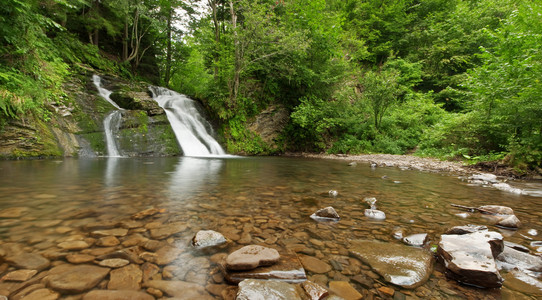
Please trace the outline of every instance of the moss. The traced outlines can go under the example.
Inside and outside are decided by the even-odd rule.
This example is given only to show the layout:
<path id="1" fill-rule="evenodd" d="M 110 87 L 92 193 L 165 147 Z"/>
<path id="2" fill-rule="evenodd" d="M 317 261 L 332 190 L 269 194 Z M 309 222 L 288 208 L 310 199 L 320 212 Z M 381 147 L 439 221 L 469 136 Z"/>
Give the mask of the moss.
<path id="1" fill-rule="evenodd" d="M 106 146 L 104 134 L 103 132 L 88 132 L 90 133 L 85 133 L 81 134 L 81 137 L 88 141 L 92 150 L 96 153 L 100 155 L 100 154 L 104 155 L 107 151 L 106 150 Z"/>
<path id="2" fill-rule="evenodd" d="M 164 153 L 167 155 L 178 155 L 182 154 L 182 150 L 179 145 L 174 132 L 169 124 L 168 125 L 160 126 L 161 130 L 161 134 L 159 135 L 158 136 L 160 141 L 164 147 Z"/>

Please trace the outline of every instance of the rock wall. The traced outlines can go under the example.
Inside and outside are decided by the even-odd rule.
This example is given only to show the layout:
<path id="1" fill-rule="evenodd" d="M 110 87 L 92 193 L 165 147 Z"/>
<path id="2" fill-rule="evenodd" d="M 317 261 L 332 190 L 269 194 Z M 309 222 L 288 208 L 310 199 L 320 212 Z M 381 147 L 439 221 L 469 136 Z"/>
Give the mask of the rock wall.
<path id="1" fill-rule="evenodd" d="M 54 157 L 89 157 L 106 155 L 106 149 L 103 120 L 108 113 L 115 109 L 109 102 L 99 96 L 91 78 L 93 73 L 89 71 L 74 75 L 64 86 L 66 96 L 61 103 L 52 103 L 47 106 L 49 120 L 45 122 L 34 116 L 30 115 L 18 120 L 10 120 L 0 131 L 0 158 L 8 159 Z M 164 112 L 150 96 L 146 83 L 137 83 L 124 81 L 114 77 L 104 76 L 102 84 L 107 88 L 113 91 L 112 98 L 119 100 L 119 105 L 124 108 L 120 131 L 118 135 L 118 142 L 123 155 L 130 156 L 172 156 L 182 154 L 175 137 Z"/>

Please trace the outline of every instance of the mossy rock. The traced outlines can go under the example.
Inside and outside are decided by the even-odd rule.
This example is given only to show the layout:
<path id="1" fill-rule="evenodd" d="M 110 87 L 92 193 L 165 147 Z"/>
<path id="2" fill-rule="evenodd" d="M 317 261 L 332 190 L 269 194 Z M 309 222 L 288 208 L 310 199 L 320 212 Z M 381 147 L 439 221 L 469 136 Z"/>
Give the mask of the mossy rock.
<path id="1" fill-rule="evenodd" d="M 163 109 L 159 106 L 157 102 L 153 100 L 147 92 L 119 90 L 120 91 L 114 91 L 109 97 L 118 104 L 121 108 L 129 110 L 142 110 L 146 111 L 147 115 L 152 116 L 161 114 L 165 114 L 164 113 Z"/>

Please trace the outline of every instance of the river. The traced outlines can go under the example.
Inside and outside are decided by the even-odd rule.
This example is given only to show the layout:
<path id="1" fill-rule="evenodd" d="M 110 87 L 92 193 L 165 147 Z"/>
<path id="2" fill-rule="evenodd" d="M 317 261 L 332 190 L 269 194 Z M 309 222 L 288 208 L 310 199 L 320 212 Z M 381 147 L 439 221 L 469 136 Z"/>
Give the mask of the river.
<path id="1" fill-rule="evenodd" d="M 225 286 L 223 280 L 217 277 L 211 257 L 194 251 L 188 243 L 198 230 L 207 229 L 221 232 L 234 242 L 226 252 L 242 243 L 264 243 L 286 251 L 290 243 L 302 244 L 326 262 L 341 255 L 345 264 L 352 260 L 345 253 L 351 239 L 374 239 L 392 243 L 402 243 L 391 234 L 400 226 L 407 234 L 428 233 L 430 240 L 427 247 L 438 244 L 439 236 L 452 226 L 471 224 L 487 225 L 490 229 L 501 233 L 505 240 L 527 246 L 533 241 L 542 241 L 542 224 L 541 197 L 514 194 L 487 187 L 472 185 L 454 175 L 387 168 L 372 168 L 363 162 L 351 167 L 344 161 L 298 158 L 203 158 L 180 157 L 176 158 L 112 158 L 10 161 L 0 161 L 0 246 L 15 243 L 24 251 L 42 254 L 50 259 L 53 265 L 64 264 L 68 251 L 57 246 L 64 241 L 81 239 L 88 243 L 88 248 L 75 250 L 89 254 L 103 246 L 96 244 L 98 237 L 89 236 L 85 226 L 98 223 L 109 224 L 129 219 L 135 213 L 152 207 L 164 209 L 160 216 L 118 238 L 121 243 L 135 233 L 147 238 L 153 222 L 173 222 L 184 224 L 183 230 L 169 237 L 166 241 L 183 252 L 170 265 L 181 266 L 198 256 L 204 262 L 199 270 L 197 266 L 179 279 L 195 282 L 205 287 L 211 284 Z M 541 290 L 523 288 L 505 283 L 501 289 L 482 289 L 461 285 L 445 277 L 443 268 L 437 264 L 428 282 L 412 291 L 389 285 L 401 295 L 432 299 L 462 298 L 489 299 L 536 297 L 542 294 Z M 475 206 L 494 204 L 512 207 L 522 223 L 521 229 L 515 231 L 494 227 L 489 219 L 477 213 L 467 213 L 450 205 Z M 318 223 L 309 217 L 315 210 L 332 205 L 342 219 L 336 223 Z M 377 287 L 387 285 L 365 265 L 356 271 L 374 279 L 373 288 L 366 288 L 353 281 L 352 285 L 367 295 L 378 295 Z M 376 197 L 378 208 L 386 213 L 386 220 L 376 221 L 368 219 L 363 212 L 368 207 L 364 197 Z M 355 273 L 333 270 L 323 275 L 329 279 L 351 280 Z M 315 231 L 322 232 L 329 240 L 314 236 Z M 121 244 L 110 246 L 111 251 L 121 248 Z M 13 269 L 0 268 L 3 275 Z M 337 190 L 337 196 L 331 196 L 329 190 Z M 13 215 L 1 214 L 7 211 Z"/>

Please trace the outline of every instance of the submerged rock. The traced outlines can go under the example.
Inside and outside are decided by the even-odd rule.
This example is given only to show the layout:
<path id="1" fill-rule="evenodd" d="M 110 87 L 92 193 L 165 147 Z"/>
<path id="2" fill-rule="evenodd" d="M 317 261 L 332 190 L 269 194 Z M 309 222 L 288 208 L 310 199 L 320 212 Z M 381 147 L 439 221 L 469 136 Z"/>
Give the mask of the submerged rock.
<path id="1" fill-rule="evenodd" d="M 302 299 L 295 287 L 295 286 L 288 283 L 274 280 L 263 280 L 247 279 L 239 283 L 239 289 L 236 300 L 256 300 L 260 299 L 264 300 L 300 300 Z"/>
<path id="2" fill-rule="evenodd" d="M 399 286 L 410 289 L 416 288 L 426 282 L 432 272 L 433 260 L 432 254 L 422 249 L 418 249 L 399 244 L 365 240 L 356 240 L 351 242 L 351 246 L 349 250 L 352 255 L 360 259 L 365 263 L 371 266 L 374 271 L 382 276 L 386 281 Z"/>
<path id="3" fill-rule="evenodd" d="M 221 245 L 227 242 L 227 241 L 224 236 L 220 233 L 212 230 L 201 230 L 196 233 L 192 240 L 192 245 L 198 249 L 202 248 L 213 247 Z"/>
<path id="4" fill-rule="evenodd" d="M 345 299 L 352 300 L 358 300 L 363 298 L 363 297 L 351 284 L 346 281 L 331 281 L 329 284 L 329 288 L 331 292 Z"/>
<path id="5" fill-rule="evenodd" d="M 302 255 L 300 258 L 302 264 L 305 269 L 311 272 L 316 273 L 326 273 L 332 270 L 332 267 L 327 263 L 315 257 L 311 256 Z"/>
<path id="6" fill-rule="evenodd" d="M 242 248 L 230 254 L 226 259 L 226 268 L 230 270 L 234 270 L 238 271 L 243 270 L 251 270 L 256 268 L 259 266 L 268 266 L 274 264 L 280 260 L 280 256 L 277 250 L 270 248 L 257 245 L 250 245 Z"/>
<path id="7" fill-rule="evenodd" d="M 128 290 L 93 290 L 85 295 L 82 299 L 85 300 L 144 300 L 154 300 L 154 297 L 146 293 L 138 291 Z"/>
<path id="8" fill-rule="evenodd" d="M 337 221 L 341 218 L 340 217 L 333 207 L 330 206 L 319 210 L 310 216 L 312 219 L 319 220 L 330 220 Z"/>
<path id="9" fill-rule="evenodd" d="M 108 275 L 110 269 L 89 265 L 60 265 L 50 270 L 49 275 L 44 278 L 44 281 L 48 287 L 61 293 L 81 293 L 93 288 L 103 279 Z"/>
<path id="10" fill-rule="evenodd" d="M 183 281 L 175 280 L 150 280 L 144 285 L 149 288 L 153 288 L 161 291 L 167 295 L 173 297 L 177 297 L 181 299 L 214 299 L 206 292 L 204 287 L 198 284 Z"/>
<path id="11" fill-rule="evenodd" d="M 33 253 L 23 253 L 9 258 L 7 258 L 6 261 L 11 264 L 18 268 L 23 269 L 27 269 L 40 271 L 45 269 L 50 266 L 50 261 L 39 254 Z"/>
<path id="12" fill-rule="evenodd" d="M 507 270 L 518 269 L 525 271 L 542 272 L 542 257 L 529 254 L 515 249 L 511 247 L 505 246 L 503 252 L 498 255 L 497 258 L 500 267 Z"/>
<path id="13" fill-rule="evenodd" d="M 448 271 L 448 275 L 463 283 L 482 287 L 493 288 L 502 286 L 503 279 L 497 269 L 495 262 L 495 257 L 501 253 L 503 248 L 502 236 L 496 232 L 475 232 L 473 233 L 458 235 L 442 235 L 438 246 L 437 253 L 440 260 L 442 260 Z"/>

